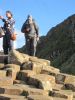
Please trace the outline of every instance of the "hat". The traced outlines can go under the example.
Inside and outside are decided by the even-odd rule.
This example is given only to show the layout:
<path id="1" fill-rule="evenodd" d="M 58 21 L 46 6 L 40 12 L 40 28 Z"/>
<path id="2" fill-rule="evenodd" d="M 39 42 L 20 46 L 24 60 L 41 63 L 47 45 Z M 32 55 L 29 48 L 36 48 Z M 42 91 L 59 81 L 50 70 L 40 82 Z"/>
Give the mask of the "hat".
<path id="1" fill-rule="evenodd" d="M 32 15 L 28 15 L 27 19 L 28 17 L 28 19 L 32 19 Z"/>

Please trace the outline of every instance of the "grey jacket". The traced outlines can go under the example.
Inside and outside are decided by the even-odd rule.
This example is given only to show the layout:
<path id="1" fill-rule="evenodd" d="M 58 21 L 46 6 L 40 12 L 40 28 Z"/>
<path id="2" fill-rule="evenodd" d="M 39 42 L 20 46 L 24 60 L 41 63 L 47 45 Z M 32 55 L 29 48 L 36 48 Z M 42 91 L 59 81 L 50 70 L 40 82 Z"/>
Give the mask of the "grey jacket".
<path id="1" fill-rule="evenodd" d="M 34 20 L 33 19 L 33 23 L 29 24 L 28 18 L 23 25 L 21 30 L 22 32 L 22 29 L 26 29 L 24 28 L 29 27 L 30 31 L 27 33 L 25 33 L 25 36 L 28 37 L 35 37 L 37 35 L 38 37 L 39 33 L 39 29 L 38 26 Z"/>

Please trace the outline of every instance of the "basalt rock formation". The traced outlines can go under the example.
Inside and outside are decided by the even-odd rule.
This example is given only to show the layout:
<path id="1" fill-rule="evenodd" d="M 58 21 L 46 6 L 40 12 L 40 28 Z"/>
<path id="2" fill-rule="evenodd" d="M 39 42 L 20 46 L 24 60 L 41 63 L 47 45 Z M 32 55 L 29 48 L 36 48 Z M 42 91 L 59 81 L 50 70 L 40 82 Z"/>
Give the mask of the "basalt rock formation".
<path id="1" fill-rule="evenodd" d="M 75 100 L 75 76 L 67 74 L 65 74 L 61 73 L 59 69 L 55 68 L 52 65 L 51 67 L 51 62 L 48 60 L 43 59 L 36 57 L 29 56 L 25 54 L 19 52 L 15 50 L 14 50 L 10 52 L 8 56 L 9 64 L 5 65 L 2 63 L 4 62 L 0 63 L 0 100 Z"/>

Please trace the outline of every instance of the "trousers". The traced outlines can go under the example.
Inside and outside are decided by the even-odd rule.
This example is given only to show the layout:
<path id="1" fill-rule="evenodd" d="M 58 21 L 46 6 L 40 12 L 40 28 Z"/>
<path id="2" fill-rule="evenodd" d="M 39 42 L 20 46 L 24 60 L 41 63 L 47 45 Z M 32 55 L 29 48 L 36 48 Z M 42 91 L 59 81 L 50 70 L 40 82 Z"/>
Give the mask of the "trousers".
<path id="1" fill-rule="evenodd" d="M 26 50 L 27 54 L 31 56 L 35 56 L 36 52 L 36 50 L 37 42 L 36 37 L 32 37 L 30 38 L 26 38 Z"/>
<path id="2" fill-rule="evenodd" d="M 3 50 L 5 55 L 8 55 L 9 52 L 12 48 L 10 37 L 10 35 L 11 34 L 7 33 L 3 36 Z M 4 60 L 4 64 L 8 64 L 8 57 L 5 57 Z"/>

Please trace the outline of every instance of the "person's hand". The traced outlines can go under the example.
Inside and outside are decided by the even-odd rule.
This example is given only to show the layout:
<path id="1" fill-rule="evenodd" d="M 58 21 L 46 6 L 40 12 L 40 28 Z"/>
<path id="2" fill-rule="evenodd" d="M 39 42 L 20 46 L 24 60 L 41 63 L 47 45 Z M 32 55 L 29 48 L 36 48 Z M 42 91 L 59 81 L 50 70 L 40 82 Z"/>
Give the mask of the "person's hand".
<path id="1" fill-rule="evenodd" d="M 39 41 L 39 36 L 37 36 L 37 41 Z"/>
<path id="2" fill-rule="evenodd" d="M 0 16 L 0 19 L 3 19 L 3 16 Z"/>

